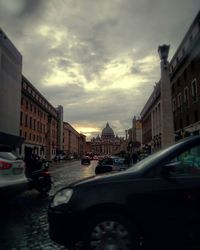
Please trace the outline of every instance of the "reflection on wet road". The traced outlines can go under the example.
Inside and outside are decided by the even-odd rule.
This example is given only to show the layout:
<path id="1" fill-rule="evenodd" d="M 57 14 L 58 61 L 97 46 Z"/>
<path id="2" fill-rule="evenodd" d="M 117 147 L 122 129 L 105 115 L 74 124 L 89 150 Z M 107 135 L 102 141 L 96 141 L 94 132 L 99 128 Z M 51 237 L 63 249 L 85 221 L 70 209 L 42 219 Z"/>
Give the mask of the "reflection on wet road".
<path id="1" fill-rule="evenodd" d="M 52 196 L 58 189 L 71 183 L 78 180 L 89 177 L 94 175 L 94 169 L 96 165 L 97 161 L 92 161 L 90 166 L 86 165 L 82 166 L 79 161 L 73 161 L 69 162 L 60 162 L 53 165 L 50 170 L 54 184 L 49 197 L 41 197 L 37 191 L 35 190 L 28 191 L 16 197 L 9 201 L 5 202 L 1 201 L 0 214 L 0 250 L 24 250 L 28 249 L 35 250 L 39 249 L 43 250 L 66 249 L 61 246 L 56 244 L 50 240 L 48 233 L 47 212 L 48 205 L 50 200 Z"/>

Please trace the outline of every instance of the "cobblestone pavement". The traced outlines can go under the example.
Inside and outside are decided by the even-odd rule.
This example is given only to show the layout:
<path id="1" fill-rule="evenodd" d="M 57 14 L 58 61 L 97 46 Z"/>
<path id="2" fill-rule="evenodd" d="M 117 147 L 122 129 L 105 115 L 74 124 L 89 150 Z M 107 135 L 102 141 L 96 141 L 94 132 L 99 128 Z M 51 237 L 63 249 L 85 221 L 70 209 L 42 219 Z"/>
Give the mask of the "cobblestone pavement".
<path id="1" fill-rule="evenodd" d="M 0 250 L 24 250 L 28 249 L 33 250 L 49 250 L 66 249 L 61 246 L 56 244 L 50 240 L 48 233 L 47 212 L 48 205 L 51 198 L 54 193 L 60 188 L 74 181 L 88 177 L 94 175 L 94 169 L 96 165 L 96 161 L 92 161 L 90 166 L 81 166 L 80 161 L 74 161 L 70 162 L 65 162 L 53 164 L 50 168 L 50 171 L 54 182 L 54 186 L 50 192 L 49 197 L 41 197 L 36 190 L 31 190 L 24 193 L 16 197 L 10 201 L 0 205 Z"/>

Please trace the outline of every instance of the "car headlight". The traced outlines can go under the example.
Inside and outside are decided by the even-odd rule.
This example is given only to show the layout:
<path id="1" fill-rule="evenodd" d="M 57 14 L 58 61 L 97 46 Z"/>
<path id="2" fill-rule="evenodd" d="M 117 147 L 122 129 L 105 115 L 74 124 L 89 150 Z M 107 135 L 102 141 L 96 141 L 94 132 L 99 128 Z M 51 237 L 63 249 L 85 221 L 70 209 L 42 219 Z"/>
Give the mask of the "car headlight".
<path id="1" fill-rule="evenodd" d="M 54 196 L 51 206 L 54 207 L 55 207 L 62 204 L 67 204 L 69 201 L 73 193 L 73 190 L 71 189 L 64 189 L 60 191 Z"/>

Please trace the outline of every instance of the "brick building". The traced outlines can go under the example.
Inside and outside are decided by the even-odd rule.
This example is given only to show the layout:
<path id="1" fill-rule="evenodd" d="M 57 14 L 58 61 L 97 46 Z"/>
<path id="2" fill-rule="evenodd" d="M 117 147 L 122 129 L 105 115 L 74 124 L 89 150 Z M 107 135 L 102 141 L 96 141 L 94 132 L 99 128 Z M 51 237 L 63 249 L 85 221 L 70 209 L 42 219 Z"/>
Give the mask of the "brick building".
<path id="1" fill-rule="evenodd" d="M 56 108 L 52 106 L 42 94 L 23 76 L 22 80 L 21 89 L 21 101 L 20 124 L 20 136 L 24 137 L 25 141 L 21 148 L 20 153 L 23 157 L 28 146 L 34 149 L 34 152 L 40 156 L 48 156 L 50 159 L 55 156 L 57 148 L 58 132 L 59 134 L 58 127 L 58 113 Z"/>
<path id="2" fill-rule="evenodd" d="M 175 134 L 176 132 L 176 139 L 182 138 L 191 134 L 199 134 L 200 128 L 200 12 L 199 12 L 186 34 L 174 55 L 170 63 L 170 76 L 172 92 L 173 111 Z"/>

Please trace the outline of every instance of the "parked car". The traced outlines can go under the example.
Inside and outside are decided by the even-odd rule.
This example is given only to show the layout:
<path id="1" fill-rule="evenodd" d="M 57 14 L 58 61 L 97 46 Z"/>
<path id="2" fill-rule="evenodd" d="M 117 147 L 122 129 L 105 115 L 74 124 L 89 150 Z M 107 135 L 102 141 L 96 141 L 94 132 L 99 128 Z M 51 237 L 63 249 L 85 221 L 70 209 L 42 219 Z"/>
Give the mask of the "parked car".
<path id="1" fill-rule="evenodd" d="M 125 159 L 120 157 L 114 156 L 110 156 L 112 157 L 109 157 L 99 161 L 95 169 L 95 174 L 100 174 L 113 171 L 121 171 L 127 169 L 127 165 L 125 163 Z"/>
<path id="2" fill-rule="evenodd" d="M 142 245 L 154 249 L 184 249 L 184 247 L 200 249 L 200 148 L 200 135 L 192 138 L 186 139 L 172 146 L 154 154 L 139 162 L 125 171 L 118 173 L 89 178 L 72 184 L 58 191 L 53 198 L 48 211 L 49 231 L 51 239 L 58 243 L 68 246 L 74 245 L 75 242 L 82 241 L 86 250 L 97 249 L 134 249 Z"/>
<path id="3" fill-rule="evenodd" d="M 55 161 L 66 160 L 66 158 L 67 158 L 65 154 L 58 154 L 57 156 L 56 154 L 53 160 Z"/>
<path id="4" fill-rule="evenodd" d="M 25 175 L 25 164 L 23 160 L 17 158 L 17 156 L 12 152 L 11 148 L 8 147 L 3 145 L 0 145 L 0 194 L 1 196 L 5 195 L 5 196 L 9 195 L 13 195 L 26 190 L 28 189 L 28 181 Z"/>
<path id="5" fill-rule="evenodd" d="M 83 156 L 83 158 L 81 160 L 81 164 L 84 165 L 90 165 L 91 161 L 89 156 Z"/>

